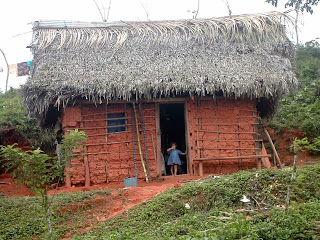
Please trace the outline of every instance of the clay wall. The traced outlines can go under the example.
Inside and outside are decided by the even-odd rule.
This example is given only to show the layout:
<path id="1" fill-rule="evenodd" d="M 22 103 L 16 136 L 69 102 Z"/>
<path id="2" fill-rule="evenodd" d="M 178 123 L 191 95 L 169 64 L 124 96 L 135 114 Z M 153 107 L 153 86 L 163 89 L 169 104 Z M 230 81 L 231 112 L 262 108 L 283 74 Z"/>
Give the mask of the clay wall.
<path id="1" fill-rule="evenodd" d="M 218 160 L 204 160 L 204 174 L 221 173 L 230 173 L 245 169 L 256 167 L 256 159 L 241 159 L 236 157 L 255 155 L 259 154 L 256 138 L 257 114 L 254 101 L 243 99 L 238 100 L 227 98 L 208 98 L 186 99 L 188 144 L 189 148 L 188 157 L 196 175 L 198 170 L 196 158 L 222 158 Z M 90 184 L 98 184 L 112 182 L 122 182 L 124 178 L 135 177 L 133 146 L 132 121 L 132 104 L 126 103 L 116 103 L 95 105 L 89 102 L 84 102 L 77 105 L 67 107 L 63 113 L 62 124 L 65 134 L 68 129 L 79 129 L 85 131 L 88 136 L 86 144 L 86 157 L 89 166 Z M 151 174 L 154 180 L 157 175 L 156 164 L 157 147 L 156 132 L 155 103 L 143 103 L 142 106 L 146 129 L 147 151 Z M 72 184 L 84 184 L 86 168 L 84 158 L 72 159 L 71 178 Z M 123 132 L 108 133 L 108 115 L 114 113 L 125 113 L 125 128 Z M 136 128 L 135 130 L 135 152 L 138 174 L 138 178 L 143 179 L 145 178 L 139 153 Z M 139 109 L 137 104 L 137 112 L 142 151 L 145 160 L 144 134 Z M 222 159 L 226 157 L 235 157 L 235 159 Z"/>
<path id="2" fill-rule="evenodd" d="M 99 184 L 103 183 L 123 181 L 124 178 L 134 177 L 135 173 L 133 148 L 132 117 L 132 104 L 127 104 L 123 103 L 117 104 L 103 104 L 95 105 L 89 102 L 85 102 L 75 106 L 71 106 L 65 109 L 62 118 L 62 124 L 64 132 L 69 129 L 73 129 L 77 128 L 86 132 L 88 136 L 86 144 L 86 154 L 89 165 L 90 179 L 90 184 Z M 155 108 L 154 103 L 142 104 L 146 131 L 147 147 L 147 152 L 151 174 L 154 179 L 156 176 L 156 159 L 155 161 L 156 145 Z M 107 131 L 108 126 L 107 115 L 113 113 L 125 113 L 125 130 L 121 132 L 109 133 Z M 85 180 L 85 168 L 84 159 L 72 159 L 72 173 L 71 178 L 72 184 L 84 184 Z M 139 153 L 136 128 L 135 129 L 135 152 L 138 174 L 138 178 L 145 178 Z M 138 105 L 136 106 L 137 112 L 142 151 L 145 161 L 145 154 L 144 133 L 142 125 L 142 120 L 140 116 Z"/>
<path id="3" fill-rule="evenodd" d="M 256 155 L 256 139 L 255 128 L 257 120 L 255 106 L 253 101 L 244 99 L 238 100 L 223 98 L 212 99 L 208 98 L 202 98 L 194 100 L 187 100 L 188 120 L 190 155 L 190 159 L 201 158 L 234 157 Z M 256 159 L 221 159 L 217 160 L 212 160 L 204 161 L 204 173 L 232 173 L 244 169 L 256 167 Z M 195 173 L 198 171 L 198 165 L 194 164 Z"/>

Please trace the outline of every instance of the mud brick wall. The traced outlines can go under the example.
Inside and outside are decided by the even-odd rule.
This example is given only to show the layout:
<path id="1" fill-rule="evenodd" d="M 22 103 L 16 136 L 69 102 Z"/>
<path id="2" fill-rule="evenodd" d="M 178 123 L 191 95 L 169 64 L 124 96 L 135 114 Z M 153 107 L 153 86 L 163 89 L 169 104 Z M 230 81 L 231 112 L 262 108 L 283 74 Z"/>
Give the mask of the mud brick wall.
<path id="1" fill-rule="evenodd" d="M 86 144 L 86 152 L 89 165 L 90 179 L 90 184 L 98 184 L 112 182 L 122 182 L 124 178 L 135 177 L 133 141 L 132 127 L 135 127 L 135 152 L 138 174 L 138 178 L 145 178 L 140 158 L 137 137 L 136 127 L 132 125 L 132 104 L 119 103 L 119 104 L 104 104 L 95 105 L 89 102 L 85 102 L 76 106 L 66 108 L 62 117 L 62 125 L 65 133 L 67 129 L 73 129 L 78 128 L 86 132 L 88 136 Z M 156 144 L 155 107 L 155 104 L 142 104 L 142 110 L 144 117 L 146 131 L 147 147 L 147 152 L 151 174 L 154 179 L 156 176 L 156 159 L 155 154 L 156 150 L 153 149 L 153 143 Z M 108 133 L 107 114 L 113 113 L 125 113 L 125 119 L 126 123 L 125 131 L 112 133 Z M 71 173 L 72 184 L 84 184 L 85 178 L 85 171 L 84 158 L 80 159 L 72 159 L 72 166 Z M 145 153 L 144 134 L 138 105 L 136 106 L 139 126 L 139 131 L 143 155 L 145 160 Z"/>
<path id="2" fill-rule="evenodd" d="M 198 158 L 233 157 L 256 155 L 255 138 L 255 134 L 256 112 L 254 102 L 250 100 L 237 100 L 225 98 L 209 99 L 203 99 L 188 100 L 187 104 L 189 132 L 189 143 L 191 151 L 190 155 L 191 159 Z M 204 162 L 204 173 L 230 173 L 245 169 L 256 167 L 256 159 L 224 159 L 219 160 L 210 160 Z M 198 172 L 198 167 L 195 163 L 195 172 Z"/>

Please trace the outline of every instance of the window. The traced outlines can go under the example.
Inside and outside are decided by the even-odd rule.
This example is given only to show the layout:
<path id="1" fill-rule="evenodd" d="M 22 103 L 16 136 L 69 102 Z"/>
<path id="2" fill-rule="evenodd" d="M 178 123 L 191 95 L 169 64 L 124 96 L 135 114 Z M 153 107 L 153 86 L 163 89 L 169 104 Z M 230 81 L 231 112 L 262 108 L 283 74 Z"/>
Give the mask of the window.
<path id="1" fill-rule="evenodd" d="M 121 132 L 126 131 L 126 126 L 125 113 L 116 113 L 112 114 L 107 114 L 107 118 L 109 119 L 113 119 L 114 117 L 114 120 L 107 120 L 108 132 L 108 133 Z"/>

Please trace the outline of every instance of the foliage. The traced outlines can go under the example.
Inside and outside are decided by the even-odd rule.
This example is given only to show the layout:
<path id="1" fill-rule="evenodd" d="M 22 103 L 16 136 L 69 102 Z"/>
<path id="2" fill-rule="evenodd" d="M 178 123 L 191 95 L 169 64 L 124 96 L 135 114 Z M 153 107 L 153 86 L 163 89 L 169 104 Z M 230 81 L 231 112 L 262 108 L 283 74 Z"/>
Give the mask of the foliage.
<path id="1" fill-rule="evenodd" d="M 299 80 L 299 89 L 281 100 L 281 107 L 272 122 L 272 127 L 276 128 L 281 130 L 285 128 L 300 128 L 305 136 L 309 138 L 309 142 L 319 146 L 319 142 L 317 143 L 320 132 L 320 44 L 315 41 L 311 41 L 300 47 L 297 53 L 296 69 L 296 73 Z"/>
<path id="2" fill-rule="evenodd" d="M 32 191 L 41 195 L 46 191 L 50 185 L 54 180 L 59 175 L 61 170 L 61 166 L 56 162 L 56 158 L 52 158 L 39 149 L 24 151 L 20 148 L 16 147 L 16 144 L 5 146 L 7 147 L 2 146 L 0 152 L 1 162 L 5 162 L 3 165 L 6 171 L 10 171 L 11 176 L 16 178 L 20 182 L 25 185 L 29 187 Z"/>
<path id="3" fill-rule="evenodd" d="M 60 147 L 59 152 L 59 157 L 62 162 L 59 164 L 64 164 L 69 161 L 73 158 L 78 156 L 81 155 L 81 151 L 85 149 L 81 148 L 81 146 L 85 143 L 87 136 L 84 131 L 80 131 L 77 129 L 73 130 L 68 130 L 68 134 L 64 135 L 60 145 L 58 146 Z"/>
<path id="4" fill-rule="evenodd" d="M 149 201 L 110 220 L 83 234 L 79 234 L 74 239 L 206 239 L 312 239 L 316 232 L 315 226 L 320 218 L 320 184 L 318 180 L 320 176 L 320 164 L 298 168 L 298 176 L 292 187 L 292 195 L 291 199 L 293 204 L 286 212 L 283 207 L 285 201 L 286 191 L 290 178 L 291 167 L 280 170 L 244 171 L 219 178 L 212 178 L 197 181 L 186 184 L 180 188 L 171 189 Z M 240 202 L 242 195 L 246 195 L 251 201 L 247 206 Z M 186 203 L 190 205 L 190 209 L 185 208 Z M 238 210 L 245 208 L 249 211 Z M 249 220 L 246 215 L 250 215 Z"/>
<path id="5" fill-rule="evenodd" d="M 299 152 L 302 152 L 307 150 L 311 152 L 316 154 L 320 152 L 320 137 L 315 138 L 313 139 L 313 143 L 310 143 L 307 137 L 300 139 L 295 138 L 294 142 L 290 147 L 290 151 L 296 154 Z"/>
<path id="6" fill-rule="evenodd" d="M 319 1 L 320 0 L 287 0 L 287 2 L 285 4 L 285 8 L 289 7 L 298 8 L 301 12 L 305 11 L 311 13 L 309 14 L 313 14 L 313 8 L 318 5 Z M 266 0 L 264 1 L 270 3 L 274 6 L 277 7 L 278 5 L 278 0 Z"/>
<path id="7" fill-rule="evenodd" d="M 48 191 L 49 187 L 56 179 L 58 177 L 62 176 L 66 162 L 80 155 L 81 148 L 80 147 L 86 140 L 86 135 L 83 131 L 75 130 L 70 130 L 69 134 L 65 135 L 60 145 L 60 152 L 59 157 L 51 157 L 38 148 L 34 150 L 25 151 L 20 148 L 16 147 L 16 144 L 5 146 L 1 146 L 0 153 L 0 162 L 4 163 L 3 165 L 6 171 L 11 171 L 10 174 L 23 184 L 29 187 L 33 191 L 41 195 Z"/>
<path id="8" fill-rule="evenodd" d="M 70 130 L 68 135 L 65 136 L 60 145 L 61 147 L 58 157 L 51 157 L 38 148 L 34 150 L 25 151 L 20 148 L 16 147 L 16 144 L 1 147 L 0 152 L 0 162 L 4 162 L 3 166 L 7 171 L 11 171 L 10 174 L 23 184 L 29 187 L 32 191 L 41 196 L 43 209 L 47 217 L 48 238 L 52 240 L 51 213 L 50 207 L 52 202 L 49 202 L 48 191 L 50 188 L 51 184 L 56 183 L 57 187 L 62 177 L 65 165 L 68 162 L 73 158 L 78 156 L 81 150 L 79 147 L 86 141 L 86 137 L 85 133 L 77 130 Z"/>
<path id="9" fill-rule="evenodd" d="M 0 240 L 27 239 L 45 239 L 45 227 L 42 207 L 42 203 L 38 197 L 20 197 L 18 198 L 0 198 Z M 86 220 L 86 212 L 91 210 L 94 206 L 94 205 L 83 204 L 88 200 L 92 199 L 99 195 L 101 196 L 110 194 L 109 190 L 91 190 L 91 191 L 71 193 L 61 193 L 49 198 L 49 200 L 53 202 L 51 210 L 53 212 L 51 217 L 53 228 L 53 238 L 58 239 L 62 238 L 66 232 L 73 233 L 77 231 L 79 226 L 82 226 Z M 68 206 L 79 203 L 79 207 L 77 210 L 73 210 L 71 214 L 67 211 L 61 211 L 66 206 Z"/>
<path id="10" fill-rule="evenodd" d="M 15 127 L 18 131 L 19 135 L 27 142 L 32 146 L 39 147 L 44 150 L 45 149 L 52 149 L 54 145 L 55 139 L 55 134 L 53 129 L 42 130 L 38 125 L 35 119 L 29 118 L 27 114 L 26 109 L 23 103 L 20 91 L 20 89 L 16 89 L 10 88 L 10 90 L 5 93 L 0 93 L 0 132 L 9 127 Z"/>

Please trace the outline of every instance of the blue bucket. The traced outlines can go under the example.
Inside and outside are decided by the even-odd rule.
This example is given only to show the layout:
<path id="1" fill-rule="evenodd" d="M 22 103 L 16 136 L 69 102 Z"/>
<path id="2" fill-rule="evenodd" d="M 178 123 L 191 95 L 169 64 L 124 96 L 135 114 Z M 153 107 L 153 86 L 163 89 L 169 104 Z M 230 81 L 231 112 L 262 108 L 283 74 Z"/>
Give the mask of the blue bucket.
<path id="1" fill-rule="evenodd" d="M 135 177 L 131 177 L 133 178 L 128 178 L 124 179 L 124 187 L 137 187 L 137 178 Z"/>

